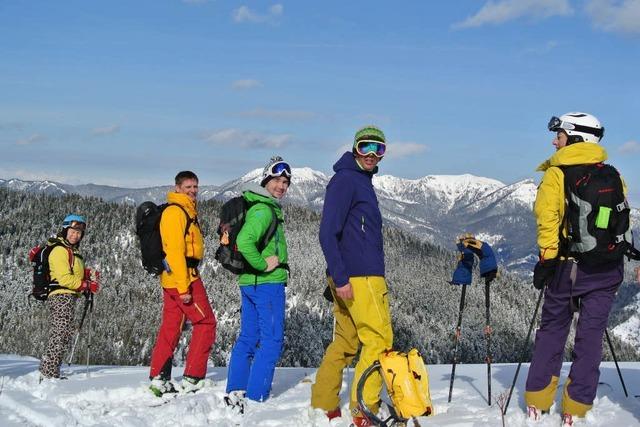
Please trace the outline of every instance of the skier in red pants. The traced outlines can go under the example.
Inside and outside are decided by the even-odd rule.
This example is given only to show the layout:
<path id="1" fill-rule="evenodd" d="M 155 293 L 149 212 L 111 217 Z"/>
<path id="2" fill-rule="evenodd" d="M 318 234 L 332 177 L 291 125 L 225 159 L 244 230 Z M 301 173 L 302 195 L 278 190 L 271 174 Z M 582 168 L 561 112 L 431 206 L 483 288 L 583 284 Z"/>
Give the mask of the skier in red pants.
<path id="1" fill-rule="evenodd" d="M 173 355 L 186 320 L 191 322 L 193 329 L 182 382 L 182 391 L 196 391 L 203 387 L 209 355 L 215 340 L 216 320 L 197 267 L 204 254 L 204 241 L 198 224 L 196 204 L 198 189 L 198 178 L 193 172 L 184 171 L 177 174 L 175 181 L 175 191 L 168 193 L 167 200 L 171 205 L 164 210 L 160 222 L 160 231 L 165 259 L 165 269 L 160 276 L 163 289 L 163 303 L 162 320 L 152 355 L 150 374 L 151 383 L 150 390 L 158 396 L 177 391 L 170 381 Z"/>

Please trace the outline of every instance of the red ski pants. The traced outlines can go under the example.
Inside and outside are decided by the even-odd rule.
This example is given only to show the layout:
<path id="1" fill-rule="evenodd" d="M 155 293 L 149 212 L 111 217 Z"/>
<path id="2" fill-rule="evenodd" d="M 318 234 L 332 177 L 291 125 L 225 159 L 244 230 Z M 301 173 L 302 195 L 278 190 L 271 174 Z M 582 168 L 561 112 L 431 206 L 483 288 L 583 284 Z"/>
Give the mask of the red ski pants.
<path id="1" fill-rule="evenodd" d="M 150 377 L 158 376 L 161 372 L 166 373 L 167 364 L 170 363 L 181 334 L 185 320 L 189 320 L 193 327 L 191 339 L 185 365 L 184 374 L 196 378 L 204 378 L 206 374 L 207 361 L 215 339 L 216 327 L 216 320 L 207 296 L 202 280 L 199 278 L 190 284 L 190 292 L 192 296 L 192 302 L 185 304 L 181 301 L 177 289 L 169 288 L 163 288 L 163 306 L 162 319 L 153 351 L 151 361 Z"/>

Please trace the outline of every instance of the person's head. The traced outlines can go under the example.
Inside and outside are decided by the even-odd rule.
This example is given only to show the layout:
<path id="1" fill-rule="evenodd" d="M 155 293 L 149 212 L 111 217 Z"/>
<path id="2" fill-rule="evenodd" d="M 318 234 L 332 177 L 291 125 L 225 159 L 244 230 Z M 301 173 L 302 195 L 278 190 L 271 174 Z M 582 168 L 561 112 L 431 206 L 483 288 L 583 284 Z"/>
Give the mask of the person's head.
<path id="1" fill-rule="evenodd" d="M 175 180 L 175 192 L 187 195 L 194 203 L 197 199 L 198 189 L 198 178 L 196 174 L 190 171 L 181 171 L 176 175 Z"/>
<path id="2" fill-rule="evenodd" d="M 604 133 L 604 128 L 598 119 L 594 116 L 590 114 L 579 112 L 569 112 L 559 117 L 553 116 L 548 123 L 548 130 L 556 133 L 553 143 L 557 150 L 571 144 L 579 142 L 599 143 L 603 137 Z"/>
<path id="3" fill-rule="evenodd" d="M 86 230 L 86 221 L 84 217 L 80 215 L 74 214 L 68 214 L 64 219 L 62 225 L 62 229 L 59 235 L 72 245 L 77 245 L 81 240 Z"/>
<path id="4" fill-rule="evenodd" d="M 386 139 L 384 133 L 377 127 L 373 125 L 369 125 L 363 127 L 357 131 L 354 137 L 354 141 L 352 151 L 360 167 L 367 171 L 373 171 L 384 155 L 386 151 Z"/>
<path id="5" fill-rule="evenodd" d="M 272 196 L 279 199 L 283 197 L 289 188 L 291 177 L 291 167 L 279 156 L 274 156 L 269 161 L 265 167 L 262 174 L 262 178 L 260 185 L 266 189 Z"/>

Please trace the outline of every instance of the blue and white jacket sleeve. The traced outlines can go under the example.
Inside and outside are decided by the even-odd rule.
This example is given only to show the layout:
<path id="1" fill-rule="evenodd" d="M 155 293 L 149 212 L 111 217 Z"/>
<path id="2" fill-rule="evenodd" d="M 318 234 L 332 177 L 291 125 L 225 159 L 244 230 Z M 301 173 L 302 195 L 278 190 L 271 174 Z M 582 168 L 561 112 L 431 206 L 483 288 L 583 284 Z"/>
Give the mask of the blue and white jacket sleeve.
<path id="1" fill-rule="evenodd" d="M 351 181 L 341 173 L 337 173 L 331 180 L 327 187 L 320 228 L 319 236 L 320 244 L 326 260 L 329 274 L 337 287 L 341 287 L 345 285 L 349 282 L 349 278 L 346 267 L 339 248 L 339 244 L 347 219 L 351 207 L 354 189 Z"/>

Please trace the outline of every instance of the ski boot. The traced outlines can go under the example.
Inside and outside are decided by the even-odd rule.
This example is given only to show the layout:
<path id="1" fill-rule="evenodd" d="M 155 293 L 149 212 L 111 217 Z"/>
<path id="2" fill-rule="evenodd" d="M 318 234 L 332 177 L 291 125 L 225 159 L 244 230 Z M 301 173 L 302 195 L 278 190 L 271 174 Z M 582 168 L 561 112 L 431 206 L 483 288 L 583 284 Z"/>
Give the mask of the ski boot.
<path id="1" fill-rule="evenodd" d="M 181 388 L 183 393 L 194 393 L 201 389 L 205 386 L 205 378 L 198 378 L 186 375 L 184 375 L 181 384 Z"/>
<path id="2" fill-rule="evenodd" d="M 149 390 L 156 396 L 161 398 L 163 394 L 172 393 L 177 393 L 176 389 L 172 382 L 168 379 L 161 376 L 156 376 L 151 379 L 151 383 L 149 386 Z"/>
<path id="3" fill-rule="evenodd" d="M 239 415 L 243 415 L 245 411 L 246 403 L 246 392 L 243 390 L 235 390 L 230 392 L 224 397 L 224 401 L 227 407 L 235 414 Z"/>

